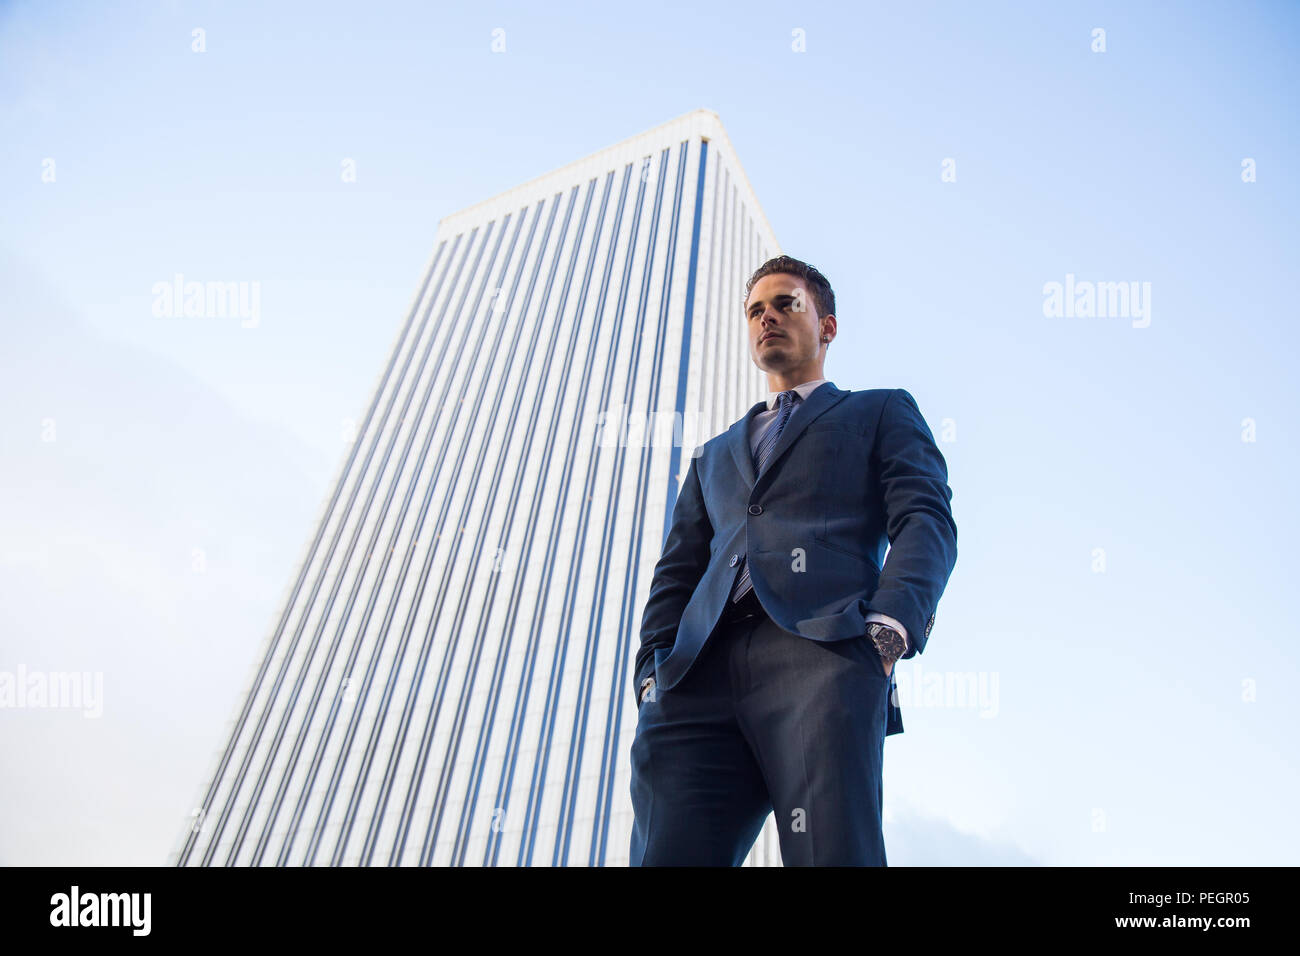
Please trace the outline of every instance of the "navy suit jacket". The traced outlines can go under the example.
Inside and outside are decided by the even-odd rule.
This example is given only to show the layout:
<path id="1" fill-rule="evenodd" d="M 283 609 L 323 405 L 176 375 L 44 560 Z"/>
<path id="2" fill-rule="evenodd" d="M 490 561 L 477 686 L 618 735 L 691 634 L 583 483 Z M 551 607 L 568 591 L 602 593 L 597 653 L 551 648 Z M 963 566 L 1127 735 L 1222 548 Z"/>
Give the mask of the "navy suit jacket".
<path id="1" fill-rule="evenodd" d="M 743 559 L 748 560 L 753 590 L 766 612 L 782 629 L 811 640 L 830 642 L 865 636 L 867 612 L 876 611 L 899 620 L 908 630 L 908 659 L 923 650 L 933 625 L 935 609 L 956 561 L 956 535 L 946 463 L 913 397 L 904 389 L 841 390 L 826 381 L 794 408 L 764 472 L 756 477 L 749 439 L 750 420 L 768 406 L 757 402 L 741 420 L 694 451 L 673 512 L 671 526 L 653 576 L 641 626 L 641 644 L 634 663 L 634 699 L 642 679 L 654 673 L 657 693 L 669 690 L 684 678 L 722 617 Z M 892 672 L 887 735 L 903 730 Z"/>

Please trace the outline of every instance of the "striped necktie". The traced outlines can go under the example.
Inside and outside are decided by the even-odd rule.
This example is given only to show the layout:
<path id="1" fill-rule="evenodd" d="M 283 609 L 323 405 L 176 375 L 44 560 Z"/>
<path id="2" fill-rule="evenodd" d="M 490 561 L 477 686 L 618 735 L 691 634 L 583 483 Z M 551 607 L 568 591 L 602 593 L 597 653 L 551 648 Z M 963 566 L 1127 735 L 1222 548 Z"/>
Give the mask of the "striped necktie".
<path id="1" fill-rule="evenodd" d="M 780 392 L 778 398 L 779 412 L 762 437 L 754 454 L 756 478 L 762 474 L 768 463 L 798 397 L 798 393 L 793 390 Z M 747 560 L 742 566 L 732 598 L 732 602 L 739 602 L 752 587 L 749 574 Z"/>

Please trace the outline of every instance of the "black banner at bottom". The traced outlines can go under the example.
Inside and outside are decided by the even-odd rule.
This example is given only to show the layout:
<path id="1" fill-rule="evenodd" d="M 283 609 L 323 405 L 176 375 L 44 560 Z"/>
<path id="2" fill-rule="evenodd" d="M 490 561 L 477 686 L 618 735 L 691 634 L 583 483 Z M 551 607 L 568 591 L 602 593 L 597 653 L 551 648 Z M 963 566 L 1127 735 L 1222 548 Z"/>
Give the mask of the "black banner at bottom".
<path id="1" fill-rule="evenodd" d="M 221 942 L 368 943 L 407 931 L 433 943 L 478 924 L 495 939 L 517 934 L 571 945 L 609 945 L 608 926 L 659 946 L 676 918 L 707 926 L 726 937 L 779 931 L 819 942 L 834 929 L 915 943 L 1114 938 L 1182 944 L 1195 938 L 1230 945 L 1259 930 L 1286 930 L 1281 905 L 1294 872 L 1289 868 L 892 868 L 865 870 L 838 869 L 784 873 L 779 869 L 739 868 L 731 874 L 690 869 L 622 871 L 586 869 L 132 868 L 5 868 L 0 874 L 7 884 L 0 909 L 6 942 L 47 943 L 68 935 L 78 943 Z"/>

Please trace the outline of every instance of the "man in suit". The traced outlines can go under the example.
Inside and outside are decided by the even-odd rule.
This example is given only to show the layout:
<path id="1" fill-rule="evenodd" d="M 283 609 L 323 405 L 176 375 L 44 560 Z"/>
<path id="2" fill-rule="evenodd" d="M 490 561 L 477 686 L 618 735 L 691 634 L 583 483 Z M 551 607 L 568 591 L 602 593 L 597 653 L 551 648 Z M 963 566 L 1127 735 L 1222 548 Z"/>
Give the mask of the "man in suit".
<path id="1" fill-rule="evenodd" d="M 826 352 L 837 331 L 833 290 L 818 269 L 785 255 L 763 264 L 747 283 L 745 306 L 750 357 L 767 374 L 770 395 L 724 432 L 697 449 L 690 462 L 645 607 L 633 673 L 639 720 L 631 750 L 634 821 L 630 865 L 741 865 L 769 813 L 775 811 L 785 865 L 886 865 L 881 816 L 884 737 L 904 730 L 894 691 L 893 664 L 923 650 L 957 553 L 946 464 L 912 396 L 904 388 L 843 391 L 822 377 Z"/>

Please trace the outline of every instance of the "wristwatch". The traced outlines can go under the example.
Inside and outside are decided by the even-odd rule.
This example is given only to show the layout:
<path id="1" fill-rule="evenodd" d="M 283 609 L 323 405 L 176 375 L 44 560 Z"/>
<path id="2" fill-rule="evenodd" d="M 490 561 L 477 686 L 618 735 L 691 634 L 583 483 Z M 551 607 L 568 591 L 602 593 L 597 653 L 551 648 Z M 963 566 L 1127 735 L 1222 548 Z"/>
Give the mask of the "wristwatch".
<path id="1" fill-rule="evenodd" d="M 906 652 L 906 643 L 903 637 L 894 627 L 878 622 L 873 622 L 867 625 L 867 634 L 872 640 L 882 659 L 889 662 L 897 661 Z"/>

